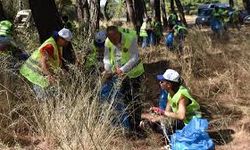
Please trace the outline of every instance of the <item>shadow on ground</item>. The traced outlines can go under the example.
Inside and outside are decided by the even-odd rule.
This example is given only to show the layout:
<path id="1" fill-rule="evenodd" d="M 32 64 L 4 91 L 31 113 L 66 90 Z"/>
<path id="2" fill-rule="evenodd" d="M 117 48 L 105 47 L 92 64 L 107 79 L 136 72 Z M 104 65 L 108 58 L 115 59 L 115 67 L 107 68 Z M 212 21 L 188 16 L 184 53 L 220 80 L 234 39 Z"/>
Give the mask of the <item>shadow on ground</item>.
<path id="1" fill-rule="evenodd" d="M 233 139 L 232 134 L 236 133 L 235 132 L 234 130 L 230 129 L 222 129 L 220 130 L 214 131 L 210 131 L 208 132 L 210 137 L 211 137 L 216 145 L 224 145 L 230 143 Z"/>
<path id="2" fill-rule="evenodd" d="M 169 62 L 167 61 L 157 61 L 159 62 L 150 63 L 146 63 L 144 64 L 145 72 L 145 79 L 142 84 L 143 86 L 144 84 L 144 95 L 146 95 L 145 100 L 146 103 L 149 103 L 149 105 L 156 105 L 157 101 L 156 100 L 158 99 L 160 92 L 160 88 L 157 80 L 156 77 L 159 74 L 163 74 L 165 71 L 169 66 Z"/>

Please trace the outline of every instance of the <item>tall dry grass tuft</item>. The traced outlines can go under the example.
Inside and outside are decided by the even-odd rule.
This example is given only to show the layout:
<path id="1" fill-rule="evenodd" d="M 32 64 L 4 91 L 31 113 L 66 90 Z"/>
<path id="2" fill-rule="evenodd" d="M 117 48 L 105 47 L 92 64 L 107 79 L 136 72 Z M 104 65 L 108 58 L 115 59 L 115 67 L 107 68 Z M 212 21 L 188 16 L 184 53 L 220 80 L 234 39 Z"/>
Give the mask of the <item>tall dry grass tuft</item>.
<path id="1" fill-rule="evenodd" d="M 68 73 L 62 71 L 57 77 L 61 79 L 52 87 L 50 87 L 47 97 L 42 99 L 38 99 L 32 89 L 32 85 L 28 82 L 16 72 L 15 73 L 5 65 L 3 65 L 9 61 L 1 62 L 0 69 L 4 72 L 8 71 L 13 76 L 10 83 L 19 88 L 8 88 L 4 86 L 1 86 L 1 93 L 8 91 L 12 92 L 14 98 L 2 97 L 4 101 L 1 101 L 0 123 L 1 127 L 0 138 L 3 144 L 3 145 L 20 148 L 43 149 L 116 149 L 117 145 L 115 143 L 119 135 L 120 138 L 120 126 L 112 126 L 112 120 L 114 113 L 113 109 L 110 104 L 101 104 L 99 100 L 99 95 L 101 83 L 101 78 L 98 74 L 92 75 L 85 72 L 84 67 L 81 62 L 76 66 L 69 66 L 70 69 Z M 81 38 L 80 33 L 73 42 L 79 58 L 84 60 L 86 49 L 90 47 L 90 40 Z M 4 74 L 5 81 L 10 79 L 8 75 Z M 28 45 L 34 49 L 36 48 L 36 44 Z"/>
<path id="2" fill-rule="evenodd" d="M 1 113 L 1 132 L 2 134 L 1 139 L 5 144 L 9 144 L 9 146 L 19 144 L 23 147 L 43 148 L 52 149 L 111 149 L 117 145 L 112 145 L 119 134 L 120 128 L 112 125 L 113 110 L 110 104 L 100 104 L 99 97 L 99 92 L 101 81 L 100 77 L 94 77 L 88 76 L 82 71 L 72 66 L 71 73 L 73 74 L 61 74 L 61 81 L 49 89 L 48 96 L 42 99 L 37 99 L 31 88 L 23 84 L 24 86 L 20 100 L 15 101 L 9 100 L 12 104 L 7 111 Z M 4 137 L 4 134 L 9 135 Z"/>
<path id="3" fill-rule="evenodd" d="M 100 85 L 100 81 L 98 78 L 92 79 L 86 76 L 79 70 L 74 70 L 74 75 L 62 77 L 65 79 L 64 83 L 58 83 L 58 86 L 54 87 L 56 92 L 52 94 L 53 96 L 48 98 L 46 101 L 39 104 L 39 113 L 37 117 L 39 121 L 41 131 L 45 137 L 52 137 L 60 149 L 110 149 L 110 145 L 112 141 L 116 136 L 117 130 L 111 125 L 111 121 L 112 110 L 110 106 L 106 105 L 100 105 L 98 98 L 98 92 Z M 90 88 L 88 87 L 93 86 Z"/>

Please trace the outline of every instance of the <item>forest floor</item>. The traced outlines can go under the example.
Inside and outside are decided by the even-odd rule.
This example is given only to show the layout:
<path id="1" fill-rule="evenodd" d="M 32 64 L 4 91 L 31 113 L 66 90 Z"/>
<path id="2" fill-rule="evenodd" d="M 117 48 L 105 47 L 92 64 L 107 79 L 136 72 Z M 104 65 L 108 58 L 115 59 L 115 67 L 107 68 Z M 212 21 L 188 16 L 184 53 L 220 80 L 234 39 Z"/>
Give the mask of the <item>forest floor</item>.
<path id="1" fill-rule="evenodd" d="M 250 35 L 250 26 L 242 26 L 240 31 L 231 28 L 224 34 L 222 38 L 216 38 L 207 26 L 201 29 L 199 29 L 193 26 L 189 29 L 189 33 L 185 41 L 184 55 L 180 56 L 175 51 L 171 51 L 166 48 L 163 41 L 159 46 L 140 49 L 141 54 L 145 69 L 145 77 L 142 83 L 143 85 L 144 108 L 145 112 L 150 106 L 156 106 L 160 90 L 156 75 L 161 74 L 168 68 L 172 68 L 180 72 L 187 86 L 200 104 L 203 117 L 209 120 L 209 128 L 208 132 L 215 144 L 217 150 L 247 150 L 250 146 L 250 101 L 249 103 L 250 95 Z M 89 136 L 84 131 L 81 123 L 72 122 L 76 120 L 73 116 L 71 122 L 65 122 L 61 125 L 65 111 L 59 111 L 59 114 L 56 113 L 53 119 L 45 115 L 35 118 L 49 124 L 42 124 L 42 125 L 25 120 L 34 117 L 31 112 L 31 117 L 24 118 L 20 117 L 15 112 L 22 107 L 26 106 L 24 111 L 33 106 L 34 99 L 28 101 L 25 99 L 14 101 L 22 104 L 12 108 L 2 89 L 0 91 L 1 104 L 1 127 L 0 137 L 4 144 L 0 144 L 0 149 L 7 149 L 5 145 L 10 145 L 10 149 L 34 149 L 51 150 L 57 144 L 58 149 L 75 149 L 71 147 L 80 147 L 79 141 L 87 145 L 93 141 L 88 142 Z M 150 150 L 160 150 L 164 145 L 163 136 L 159 133 L 151 131 L 147 133 L 147 137 L 142 139 L 126 139 L 114 138 L 109 149 Z M 72 92 L 58 98 L 61 99 L 65 98 L 66 102 L 78 100 L 80 102 L 84 100 L 85 95 L 77 99 L 74 93 Z M 70 109 L 66 113 L 66 118 L 71 115 L 74 116 L 78 109 L 65 105 Z M 79 127 L 83 133 L 76 137 L 77 140 L 71 137 L 76 129 L 72 127 Z M 187 16 L 188 24 L 193 24 L 196 16 Z M 18 135 L 17 133 L 30 133 L 29 130 L 33 133 L 26 136 L 22 134 Z M 27 90 L 29 98 L 34 98 L 31 92 Z M 48 137 L 52 135 L 58 139 L 56 144 L 53 138 Z M 14 144 L 22 148 L 11 148 Z M 22 93 L 15 93 L 18 99 Z M 102 137 L 101 130 L 96 134 Z M 9 122 L 2 118 L 7 116 Z M 99 138 L 100 142 L 104 141 L 104 138 Z M 74 85 L 69 85 L 70 88 L 75 88 Z M 30 115 L 28 110 L 24 115 Z M 15 87 L 22 87 L 23 83 Z M 90 100 L 86 98 L 86 104 Z M 104 135 L 105 139 L 109 135 Z M 84 93 L 84 90 L 78 93 Z M 72 97 L 66 97 L 72 94 Z M 52 122 L 46 122 L 47 119 Z M 23 128 L 22 125 L 29 128 Z M 82 88 L 76 87 L 78 90 Z M 28 102 L 22 103 L 24 101 Z"/>
<path id="2" fill-rule="evenodd" d="M 222 39 L 215 38 L 209 27 L 203 27 L 202 29 L 198 29 L 198 31 L 209 38 L 203 41 L 201 37 L 196 40 L 200 40 L 203 42 L 195 41 L 197 38 L 191 37 L 187 37 L 186 44 L 186 51 L 183 56 L 179 57 L 176 53 L 168 50 L 162 45 L 155 48 L 151 48 L 141 51 L 145 62 L 146 74 L 146 79 L 145 83 L 146 87 L 146 101 L 149 101 L 148 107 L 151 106 L 156 105 L 160 90 L 156 79 L 156 75 L 162 73 L 168 68 L 174 68 L 182 72 L 185 81 L 201 105 L 203 116 L 209 120 L 209 128 L 208 133 L 213 140 L 218 150 L 247 150 L 250 146 L 250 101 L 249 103 L 250 95 L 248 91 L 250 91 L 250 86 L 248 86 L 250 77 L 249 69 L 247 69 L 250 65 L 248 60 L 250 57 L 249 44 L 250 36 L 249 31 L 250 27 L 243 25 L 240 31 L 231 28 L 224 34 Z M 162 141 L 163 135 L 151 132 L 146 139 L 134 142 L 136 149 L 161 149 L 164 145 Z M 194 16 L 186 17 L 189 24 L 194 23 Z M 196 52 L 190 52 L 191 47 L 195 45 L 200 45 L 195 48 Z M 151 142 L 156 140 L 159 144 L 157 146 Z M 199 50 L 201 54 L 197 54 Z M 194 62 L 190 62 L 192 58 Z M 191 70 L 188 74 L 187 72 Z"/>

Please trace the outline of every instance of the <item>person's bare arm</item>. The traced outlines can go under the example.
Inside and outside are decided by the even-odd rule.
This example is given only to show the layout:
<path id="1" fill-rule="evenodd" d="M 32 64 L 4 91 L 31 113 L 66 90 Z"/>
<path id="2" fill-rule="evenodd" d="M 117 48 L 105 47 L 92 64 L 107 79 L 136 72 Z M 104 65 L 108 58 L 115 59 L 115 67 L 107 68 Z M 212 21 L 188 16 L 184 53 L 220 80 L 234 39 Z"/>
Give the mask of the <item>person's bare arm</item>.
<path id="1" fill-rule="evenodd" d="M 49 56 L 47 52 L 45 51 L 42 52 L 42 53 L 40 62 L 42 70 L 45 76 L 46 75 L 52 75 L 51 71 L 50 73 L 49 64 L 46 62 L 48 62 Z"/>
<path id="2" fill-rule="evenodd" d="M 165 112 L 172 112 L 172 111 L 169 100 L 168 99 L 166 107 Z"/>
<path id="3" fill-rule="evenodd" d="M 183 96 L 182 95 L 179 101 L 178 107 L 178 111 L 175 113 L 173 112 L 165 111 L 164 115 L 171 118 L 182 120 L 184 120 L 186 115 L 186 107 L 188 103 L 188 100 Z"/>

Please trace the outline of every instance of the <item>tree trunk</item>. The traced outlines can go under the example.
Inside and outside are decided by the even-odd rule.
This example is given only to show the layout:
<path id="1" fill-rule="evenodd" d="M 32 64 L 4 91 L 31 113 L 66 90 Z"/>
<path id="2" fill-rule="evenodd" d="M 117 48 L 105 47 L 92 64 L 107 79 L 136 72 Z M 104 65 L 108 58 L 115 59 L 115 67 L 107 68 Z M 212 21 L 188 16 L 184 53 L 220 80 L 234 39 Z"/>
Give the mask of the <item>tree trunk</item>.
<path id="1" fill-rule="evenodd" d="M 38 31 L 41 43 L 43 42 L 50 37 L 53 33 L 53 31 L 59 31 L 63 26 L 63 25 L 56 7 L 55 1 L 53 0 L 29 0 L 29 4 L 32 11 L 32 15 Z M 63 59 L 65 60 L 63 64 L 64 64 L 65 67 L 66 62 L 69 63 L 75 63 L 76 59 L 71 43 L 70 45 L 69 43 L 68 47 L 63 49 Z"/>
<path id="2" fill-rule="evenodd" d="M 144 8 L 142 6 L 143 2 L 144 4 L 143 0 L 134 0 L 134 5 L 136 24 L 136 30 L 138 35 L 139 35 L 141 24 L 142 26 L 144 13 Z"/>
<path id="3" fill-rule="evenodd" d="M 187 24 L 185 17 L 184 10 L 182 5 L 180 1 L 181 0 L 175 0 L 178 10 L 180 14 L 180 18 L 183 24 L 184 23 L 186 26 Z"/>
<path id="4" fill-rule="evenodd" d="M 4 17 L 4 12 L 3 8 L 2 1 L 0 0 L 0 20 L 4 20 L 5 16 Z"/>
<path id="5" fill-rule="evenodd" d="M 89 23 L 90 18 L 90 14 L 88 0 L 76 0 L 77 14 L 78 22 L 79 20 L 80 24 L 84 24 L 84 25 Z"/>
<path id="6" fill-rule="evenodd" d="M 111 19 L 108 12 L 107 12 L 109 1 L 107 0 L 104 7 L 104 15 L 106 20 L 109 21 Z"/>
<path id="7" fill-rule="evenodd" d="M 172 13 L 176 11 L 175 10 L 174 0 L 170 0 L 170 5 L 171 11 Z"/>
<path id="8" fill-rule="evenodd" d="M 230 7 L 233 8 L 234 6 L 234 0 L 229 0 Z"/>
<path id="9" fill-rule="evenodd" d="M 248 12 L 249 14 L 250 12 L 250 0 L 243 0 L 243 3 L 244 7 Z"/>
<path id="10" fill-rule="evenodd" d="M 161 6 L 162 16 L 163 20 L 163 24 L 164 28 L 167 27 L 168 24 L 166 11 L 165 6 L 165 0 L 162 0 Z"/>
<path id="11" fill-rule="evenodd" d="M 143 3 L 144 15 L 147 19 L 148 17 L 147 10 L 145 0 L 142 0 Z"/>
<path id="12" fill-rule="evenodd" d="M 161 22 L 161 8 L 160 3 L 161 5 L 160 0 L 150 0 L 151 6 L 153 7 L 154 13 L 154 18 L 155 18 L 159 19 L 157 20 Z"/>
<path id="13" fill-rule="evenodd" d="M 126 0 L 126 3 L 128 14 L 130 21 L 132 21 L 132 22 L 134 26 L 135 27 L 136 27 L 135 16 L 135 12 L 133 7 L 133 3 L 132 0 Z"/>
<path id="14" fill-rule="evenodd" d="M 91 14 L 90 12 L 91 16 L 89 17 L 91 17 L 89 25 L 90 25 L 89 31 L 90 35 L 93 35 L 98 29 L 99 31 L 99 27 L 100 13 L 100 0 L 91 0 L 90 3 L 90 8 L 91 12 L 90 10 Z"/>
<path id="15" fill-rule="evenodd" d="M 40 41 L 43 42 L 51 36 L 53 31 L 59 31 L 63 26 L 63 25 L 56 7 L 54 0 L 29 0 L 30 7 L 32 11 L 32 15 L 34 19 L 37 29 L 39 33 Z"/>

